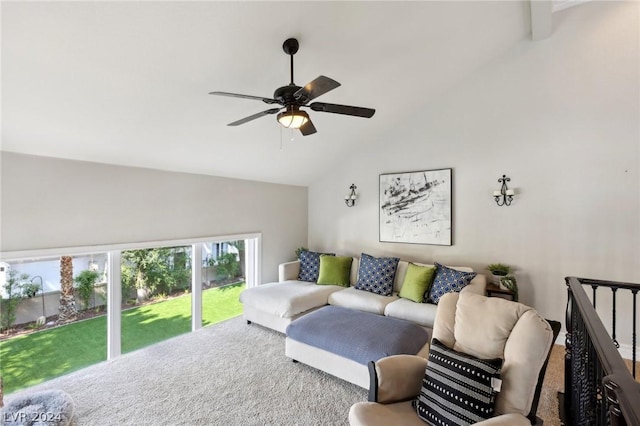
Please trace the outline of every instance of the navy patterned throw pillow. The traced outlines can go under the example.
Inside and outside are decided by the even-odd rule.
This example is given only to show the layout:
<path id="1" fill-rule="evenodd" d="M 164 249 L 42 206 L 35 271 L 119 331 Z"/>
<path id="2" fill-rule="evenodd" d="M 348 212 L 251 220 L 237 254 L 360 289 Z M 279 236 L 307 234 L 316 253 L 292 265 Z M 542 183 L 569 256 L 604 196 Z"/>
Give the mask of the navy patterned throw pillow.
<path id="1" fill-rule="evenodd" d="M 428 297 L 426 297 L 427 302 L 438 304 L 439 300 L 444 294 L 452 292 L 458 292 L 468 285 L 473 278 L 478 274 L 474 272 L 462 272 L 436 263 L 436 271 L 434 280 L 429 292 Z"/>
<path id="2" fill-rule="evenodd" d="M 499 358 L 484 360 L 450 349 L 434 338 L 431 344 L 428 361 L 421 391 L 416 401 L 417 415 L 431 425 L 445 425 L 466 426 L 480 422 L 494 416 L 494 412 L 496 392 L 493 385 L 499 378 L 503 361 Z"/>
<path id="3" fill-rule="evenodd" d="M 317 282 L 319 274 L 320 259 L 320 255 L 323 254 L 334 256 L 334 253 L 321 253 L 309 251 L 300 251 L 299 257 L 300 265 L 300 270 L 298 279 L 302 281 Z"/>
<path id="4" fill-rule="evenodd" d="M 386 296 L 392 295 L 395 275 L 399 258 L 378 258 L 362 253 L 359 266 L 358 280 L 356 284 L 355 288 Z"/>

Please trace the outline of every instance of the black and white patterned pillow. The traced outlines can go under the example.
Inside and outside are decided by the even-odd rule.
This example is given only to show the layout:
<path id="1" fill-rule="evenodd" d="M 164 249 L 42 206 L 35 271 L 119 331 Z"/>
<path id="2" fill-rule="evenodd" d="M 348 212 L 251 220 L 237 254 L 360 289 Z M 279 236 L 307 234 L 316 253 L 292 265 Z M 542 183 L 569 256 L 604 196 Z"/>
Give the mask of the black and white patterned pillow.
<path id="1" fill-rule="evenodd" d="M 320 259 L 320 255 L 323 254 L 334 256 L 334 253 L 321 253 L 304 250 L 300 252 L 299 256 L 300 266 L 300 270 L 298 278 L 300 281 L 317 282 L 319 274 Z"/>
<path id="2" fill-rule="evenodd" d="M 433 283 L 430 288 L 429 293 L 425 298 L 429 303 L 438 304 L 440 297 L 447 293 L 454 292 L 459 292 L 470 283 L 472 279 L 476 277 L 477 273 L 473 272 L 465 272 L 456 270 L 437 263 L 436 264 L 436 271 Z"/>
<path id="3" fill-rule="evenodd" d="M 427 368 L 425 374 L 421 391 L 416 403 L 418 416 L 431 425 L 441 426 L 446 425 L 465 426 L 485 420 L 494 416 L 494 412 L 496 392 L 492 386 L 492 379 L 499 378 L 503 360 L 499 358 L 487 360 L 482 360 L 449 348 L 434 338 L 431 344 Z"/>
<path id="4" fill-rule="evenodd" d="M 395 275 L 399 258 L 378 258 L 362 253 L 359 266 L 358 279 L 355 288 L 361 290 L 367 291 L 386 296 L 392 295 Z"/>

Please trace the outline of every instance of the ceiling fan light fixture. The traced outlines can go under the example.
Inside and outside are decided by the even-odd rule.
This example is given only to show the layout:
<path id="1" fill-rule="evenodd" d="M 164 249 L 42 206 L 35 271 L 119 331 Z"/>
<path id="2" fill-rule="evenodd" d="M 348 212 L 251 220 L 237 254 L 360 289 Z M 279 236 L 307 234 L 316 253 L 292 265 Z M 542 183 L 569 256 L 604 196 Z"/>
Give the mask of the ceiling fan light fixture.
<path id="1" fill-rule="evenodd" d="M 307 113 L 303 111 L 299 110 L 288 110 L 282 112 L 278 114 L 277 119 L 280 124 L 285 128 L 298 129 L 309 121 L 309 117 Z"/>

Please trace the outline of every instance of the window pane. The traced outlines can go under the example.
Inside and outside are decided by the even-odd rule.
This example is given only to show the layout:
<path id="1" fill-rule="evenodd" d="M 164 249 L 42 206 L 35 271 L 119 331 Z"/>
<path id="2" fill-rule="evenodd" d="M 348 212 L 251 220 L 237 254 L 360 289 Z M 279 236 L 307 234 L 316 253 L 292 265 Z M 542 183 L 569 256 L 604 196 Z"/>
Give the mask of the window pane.
<path id="1" fill-rule="evenodd" d="M 122 314 L 121 335 L 122 353 L 126 353 L 189 331 L 191 330 L 191 246 L 165 247 L 123 251 L 121 269 L 123 310 Z"/>
<path id="2" fill-rule="evenodd" d="M 245 253 L 246 240 L 241 240 L 205 243 L 202 246 L 202 257 L 203 261 L 202 272 L 202 315 L 203 325 L 209 325 L 238 316 L 242 314 L 242 306 L 239 300 L 239 294 L 245 287 Z"/>
<path id="3" fill-rule="evenodd" d="M 0 372 L 7 393 L 56 377 L 101 361 L 106 360 L 106 323 L 107 255 L 103 253 L 35 259 L 27 261 L 0 263 L 0 292 L 2 296 L 0 346 Z"/>

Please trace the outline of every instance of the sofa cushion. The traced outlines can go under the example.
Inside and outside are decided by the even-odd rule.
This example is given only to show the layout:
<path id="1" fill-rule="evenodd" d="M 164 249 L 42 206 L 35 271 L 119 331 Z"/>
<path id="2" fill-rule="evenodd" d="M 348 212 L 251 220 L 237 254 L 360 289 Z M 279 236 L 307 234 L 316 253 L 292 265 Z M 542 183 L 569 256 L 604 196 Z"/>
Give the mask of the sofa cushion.
<path id="1" fill-rule="evenodd" d="M 339 292 L 333 293 L 329 296 L 328 303 L 332 305 L 374 313 L 380 315 L 384 314 L 385 308 L 388 304 L 398 299 L 397 295 L 388 296 L 384 296 L 350 287 Z"/>
<path id="2" fill-rule="evenodd" d="M 317 282 L 319 273 L 320 263 L 320 257 L 322 254 L 331 255 L 335 255 L 332 253 L 321 253 L 304 250 L 299 253 L 300 271 L 298 277 L 299 281 Z"/>
<path id="3" fill-rule="evenodd" d="M 394 292 L 399 293 L 403 284 L 406 273 L 409 263 L 413 263 L 413 264 L 418 266 L 435 267 L 435 265 L 416 262 L 411 262 L 400 260 L 398 263 L 395 280 L 394 285 Z"/>
<path id="4" fill-rule="evenodd" d="M 473 278 L 477 275 L 475 272 L 464 272 L 436 263 L 436 271 L 433 284 L 432 284 L 427 301 L 433 303 L 437 304 L 439 300 L 445 293 L 458 292 L 468 285 Z"/>
<path id="5" fill-rule="evenodd" d="M 502 357 L 504 353 L 506 343 L 512 334 L 512 330 L 525 312 L 532 308 L 516 303 L 505 303 L 509 301 L 499 298 L 490 298 L 481 296 L 471 297 L 465 294 L 458 297 L 453 328 L 455 339 L 454 349 L 485 358 Z M 493 313 L 489 318 L 485 313 L 489 311 Z"/>
<path id="6" fill-rule="evenodd" d="M 431 344 L 427 368 L 424 377 L 422 389 L 417 399 L 417 412 L 419 417 L 431 424 L 466 425 L 474 424 L 494 416 L 496 392 L 492 385 L 492 380 L 499 377 L 503 362 L 501 358 L 489 359 L 480 359 L 454 350 L 447 347 L 434 337 Z"/>
<path id="7" fill-rule="evenodd" d="M 318 277 L 317 284 L 322 285 L 337 285 L 347 287 L 350 285 L 350 275 L 353 258 L 351 257 L 347 257 L 327 255 L 320 255 L 320 272 Z"/>
<path id="8" fill-rule="evenodd" d="M 402 286 L 399 293 L 399 297 L 407 299 L 419 303 L 424 301 L 425 294 L 432 282 L 436 268 L 420 266 L 410 263 L 407 268 Z"/>
<path id="9" fill-rule="evenodd" d="M 240 295 L 240 300 L 243 304 L 251 306 L 263 312 L 283 318 L 290 318 L 301 313 L 327 304 L 328 296 L 337 291 L 345 290 L 343 286 L 325 285 L 320 286 L 315 284 L 293 280 L 292 281 L 276 282 L 262 285 L 244 290 Z"/>
<path id="10" fill-rule="evenodd" d="M 360 263 L 357 283 L 355 288 L 386 296 L 390 296 L 393 292 L 393 285 L 399 258 L 391 257 L 384 257 L 378 258 L 362 253 Z"/>
<path id="11" fill-rule="evenodd" d="M 407 299 L 401 298 L 388 304 L 385 309 L 384 314 L 386 316 L 407 320 L 426 327 L 433 327 L 437 309 L 437 305 L 429 303 L 417 303 Z"/>

